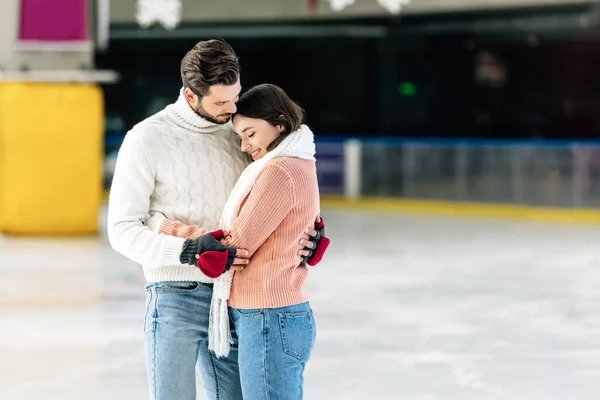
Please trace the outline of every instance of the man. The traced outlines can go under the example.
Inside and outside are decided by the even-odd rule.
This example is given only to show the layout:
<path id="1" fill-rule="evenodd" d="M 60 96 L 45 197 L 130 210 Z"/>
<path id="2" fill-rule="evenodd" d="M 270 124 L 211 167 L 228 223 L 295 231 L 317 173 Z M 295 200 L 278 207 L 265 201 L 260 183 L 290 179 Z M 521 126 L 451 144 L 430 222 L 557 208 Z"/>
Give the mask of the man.
<path id="1" fill-rule="evenodd" d="M 250 161 L 239 149 L 239 141 L 229 120 L 236 111 L 236 102 L 241 91 L 239 61 L 232 48 L 225 41 L 211 40 L 198 43 L 183 59 L 181 65 L 182 89 L 176 102 L 136 125 L 126 136 L 118 155 L 109 201 L 108 234 L 111 245 L 116 251 L 141 264 L 148 284 L 146 288 L 145 346 L 149 385 L 153 399 L 194 400 L 196 396 L 194 365 L 198 367 L 208 399 L 241 400 L 242 396 L 237 361 L 237 337 L 232 331 L 234 343 L 227 358 L 217 358 L 208 349 L 208 326 L 213 280 L 202 273 L 198 267 L 186 264 L 184 255 L 192 246 L 195 253 L 203 251 L 201 246 L 207 244 L 206 250 L 225 251 L 215 239 L 205 237 L 202 243 L 158 234 L 143 224 L 149 214 L 163 213 L 167 218 L 213 231 L 218 229 L 223 207 L 240 174 Z M 242 249 L 227 249 L 230 253 L 228 267 L 241 267 L 247 263 L 247 252 Z M 305 249 L 300 254 L 305 256 L 313 251 Z M 315 246 L 316 242 L 305 245 L 309 249 Z"/>

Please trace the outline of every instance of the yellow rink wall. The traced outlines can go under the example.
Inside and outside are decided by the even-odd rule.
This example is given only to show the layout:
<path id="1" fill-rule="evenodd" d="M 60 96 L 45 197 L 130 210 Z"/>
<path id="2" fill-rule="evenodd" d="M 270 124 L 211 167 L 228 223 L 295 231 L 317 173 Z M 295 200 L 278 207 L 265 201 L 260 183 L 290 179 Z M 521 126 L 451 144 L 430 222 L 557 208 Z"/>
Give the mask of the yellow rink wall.
<path id="1" fill-rule="evenodd" d="M 588 209 L 576 209 L 548 208 L 503 204 L 474 203 L 462 202 L 380 198 L 363 198 L 359 200 L 347 200 L 341 197 L 331 197 L 323 196 L 320 203 L 324 209 L 355 210 L 363 210 L 438 215 L 446 215 L 502 219 L 538 221 L 543 222 L 600 225 L 600 210 Z"/>
<path id="2" fill-rule="evenodd" d="M 0 233 L 31 235 L 63 235 L 96 233 L 98 229 L 98 217 L 103 196 L 102 181 L 104 108 L 102 91 L 98 86 L 91 84 L 42 83 L 22 82 L 1 82 L 0 87 Z"/>

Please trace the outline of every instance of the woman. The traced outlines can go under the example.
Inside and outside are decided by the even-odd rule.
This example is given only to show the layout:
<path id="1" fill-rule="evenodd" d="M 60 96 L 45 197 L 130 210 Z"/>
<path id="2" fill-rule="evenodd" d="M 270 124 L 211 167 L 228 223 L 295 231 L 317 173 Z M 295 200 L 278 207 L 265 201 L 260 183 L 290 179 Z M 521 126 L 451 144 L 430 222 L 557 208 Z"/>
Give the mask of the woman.
<path id="1" fill-rule="evenodd" d="M 316 326 L 304 284 L 308 274 L 307 265 L 298 258 L 299 242 L 307 227 L 312 225 L 319 213 L 319 196 L 314 155 L 315 149 L 313 134 L 307 126 L 302 124 L 303 112 L 279 87 L 267 83 L 252 88 L 240 98 L 233 121 L 235 130 L 241 139 L 241 150 L 249 154 L 254 161 L 242 174 L 226 204 L 221 223 L 227 237 L 222 241 L 228 248 L 215 248 L 190 239 L 186 257 L 182 252 L 182 260 L 194 260 L 193 253 L 204 273 L 222 273 L 235 254 L 234 248 L 249 250 L 250 261 L 246 267 L 224 273 L 216 282 L 214 292 L 218 299 L 213 299 L 210 346 L 219 355 L 227 355 L 229 342 L 229 320 L 223 310 L 226 301 L 238 337 L 240 374 L 244 398 L 255 400 L 262 399 L 302 399 L 304 366 L 309 359 L 315 342 Z M 164 219 L 159 228 L 160 233 L 193 239 L 201 235 L 206 231 Z M 311 264 L 318 262 L 330 241 L 324 236 L 317 250 L 310 258 Z M 214 232 L 202 237 L 205 243 L 222 238 L 224 234 Z M 322 231 L 322 222 L 316 227 Z"/>

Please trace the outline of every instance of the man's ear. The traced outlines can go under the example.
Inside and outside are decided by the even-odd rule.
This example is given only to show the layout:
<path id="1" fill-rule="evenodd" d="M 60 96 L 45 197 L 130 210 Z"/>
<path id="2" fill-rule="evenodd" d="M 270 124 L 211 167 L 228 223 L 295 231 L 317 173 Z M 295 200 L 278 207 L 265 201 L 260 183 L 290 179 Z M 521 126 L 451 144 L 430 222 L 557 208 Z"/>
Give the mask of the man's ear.
<path id="1" fill-rule="evenodd" d="M 193 102 L 196 95 L 191 89 L 186 87 L 185 89 L 184 87 L 184 96 L 188 102 Z"/>

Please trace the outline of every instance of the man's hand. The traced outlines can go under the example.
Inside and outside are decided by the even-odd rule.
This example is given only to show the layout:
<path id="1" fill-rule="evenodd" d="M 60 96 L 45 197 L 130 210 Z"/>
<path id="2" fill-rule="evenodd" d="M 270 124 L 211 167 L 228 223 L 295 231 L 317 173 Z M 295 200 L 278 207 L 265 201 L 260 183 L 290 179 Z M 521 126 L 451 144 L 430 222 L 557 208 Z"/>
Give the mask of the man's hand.
<path id="1" fill-rule="evenodd" d="M 309 227 L 302 236 L 299 243 L 304 249 L 299 250 L 298 255 L 302 257 L 308 257 L 312 251 L 309 251 L 316 245 L 311 239 L 317 236 L 317 231 Z"/>
<path id="2" fill-rule="evenodd" d="M 326 250 L 330 243 L 330 239 L 325 236 L 324 223 L 321 217 L 317 216 L 314 229 L 311 228 L 307 229 L 301 238 L 299 244 L 304 247 L 297 253 L 302 258 L 302 262 L 314 266 L 320 262 Z"/>

